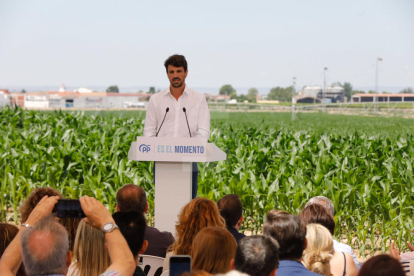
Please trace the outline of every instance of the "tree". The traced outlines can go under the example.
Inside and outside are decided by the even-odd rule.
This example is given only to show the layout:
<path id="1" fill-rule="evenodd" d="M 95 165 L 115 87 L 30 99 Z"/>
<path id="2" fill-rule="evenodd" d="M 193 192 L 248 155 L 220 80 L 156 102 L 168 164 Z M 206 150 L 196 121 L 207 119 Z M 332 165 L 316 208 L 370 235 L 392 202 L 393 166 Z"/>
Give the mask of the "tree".
<path id="1" fill-rule="evenodd" d="M 268 95 L 267 99 L 270 100 L 277 100 L 283 102 L 290 102 L 292 98 L 292 94 L 293 88 L 292 86 L 284 88 L 282 87 L 275 87 L 271 89 Z"/>
<path id="2" fill-rule="evenodd" d="M 256 99 L 259 92 L 256 88 L 250 88 L 248 91 L 247 97 L 249 102 L 253 102 L 256 103 L 257 99 Z"/>
<path id="3" fill-rule="evenodd" d="M 237 97 L 237 102 L 241 102 L 248 101 L 248 97 L 246 95 L 242 94 L 241 95 Z"/>
<path id="4" fill-rule="evenodd" d="M 26 93 L 26 91 L 27 90 L 23 89 L 22 88 L 21 93 Z"/>
<path id="5" fill-rule="evenodd" d="M 369 89 L 368 94 L 376 94 L 376 91 L 370 90 Z"/>
<path id="6" fill-rule="evenodd" d="M 410 94 L 414 93 L 414 92 L 413 88 L 409 87 L 406 87 L 408 88 L 405 88 L 401 91 L 399 92 L 405 94 Z"/>
<path id="7" fill-rule="evenodd" d="M 230 96 L 230 99 L 237 99 L 237 94 L 235 90 Z"/>
<path id="8" fill-rule="evenodd" d="M 229 84 L 225 85 L 223 85 L 220 89 L 219 94 L 222 95 L 230 95 L 234 92 L 236 92 L 236 90 Z"/>
<path id="9" fill-rule="evenodd" d="M 109 86 L 106 91 L 106 92 L 111 93 L 119 93 L 119 89 L 117 85 L 112 85 L 114 86 Z"/>
<path id="10" fill-rule="evenodd" d="M 151 94 L 155 94 L 156 93 L 155 88 L 156 87 L 150 87 L 148 92 L 146 93 Z"/>

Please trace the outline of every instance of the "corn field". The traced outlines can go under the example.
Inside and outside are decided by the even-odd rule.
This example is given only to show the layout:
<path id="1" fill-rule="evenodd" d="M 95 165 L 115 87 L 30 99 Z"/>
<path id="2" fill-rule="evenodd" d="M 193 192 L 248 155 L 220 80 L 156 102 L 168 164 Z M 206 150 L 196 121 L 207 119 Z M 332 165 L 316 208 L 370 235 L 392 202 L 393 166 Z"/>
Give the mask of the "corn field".
<path id="1" fill-rule="evenodd" d="M 229 193 L 239 194 L 242 198 L 245 220 L 242 228 L 260 234 L 266 212 L 277 208 L 297 215 L 312 196 L 323 195 L 331 199 L 335 206 L 336 238 L 353 240 L 353 246 L 360 249 L 361 256 L 366 251 L 387 250 L 387 241 L 394 239 L 400 248 L 404 248 L 406 241 L 412 240 L 410 232 L 413 228 L 414 156 L 413 135 L 408 133 L 393 136 L 379 135 L 368 135 L 362 132 L 344 133 L 340 131 L 327 133 L 318 131 L 304 130 L 297 131 L 264 124 L 239 124 L 230 120 L 217 120 L 212 123 L 210 140 L 227 153 L 228 159 L 222 162 L 199 164 L 199 195 L 215 200 Z M 138 113 L 133 117 L 85 115 L 81 112 L 39 112 L 5 108 L 0 110 L 0 211 L 1 221 L 18 221 L 18 206 L 35 187 L 47 186 L 55 188 L 68 198 L 78 198 L 84 194 L 94 196 L 113 211 L 116 203 L 115 196 L 118 189 L 126 183 L 133 183 L 141 186 L 146 190 L 150 207 L 149 222 L 153 215 L 154 192 L 152 178 L 152 163 L 129 161 L 127 155 L 131 142 L 142 135 L 145 113 Z"/>

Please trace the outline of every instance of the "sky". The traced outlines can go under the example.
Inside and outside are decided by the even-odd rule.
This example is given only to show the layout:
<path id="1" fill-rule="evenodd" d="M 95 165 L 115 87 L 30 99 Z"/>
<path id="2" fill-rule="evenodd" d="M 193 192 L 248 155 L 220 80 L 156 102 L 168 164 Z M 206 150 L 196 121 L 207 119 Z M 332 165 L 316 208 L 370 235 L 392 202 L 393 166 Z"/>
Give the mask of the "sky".
<path id="1" fill-rule="evenodd" d="M 327 84 L 348 81 L 356 88 L 375 87 L 376 59 L 381 56 L 379 64 L 379 90 L 389 87 L 414 87 L 414 0 L 356 0 L 338 1 L 334 0 L 248 1 L 148 1 L 126 0 L 112 1 L 0 0 L 0 88 L 26 87 L 59 87 L 62 83 L 69 87 L 104 87 L 117 84 L 123 91 L 152 86 L 163 88 L 169 86 L 163 63 L 171 54 L 184 54 L 190 67 L 186 82 L 189 87 L 217 89 L 225 84 L 247 89 L 251 87 L 264 88 L 292 85 L 293 77 L 296 77 L 296 88 L 301 89 L 305 85 L 323 85 L 324 77 L 323 68 L 327 67 Z"/>

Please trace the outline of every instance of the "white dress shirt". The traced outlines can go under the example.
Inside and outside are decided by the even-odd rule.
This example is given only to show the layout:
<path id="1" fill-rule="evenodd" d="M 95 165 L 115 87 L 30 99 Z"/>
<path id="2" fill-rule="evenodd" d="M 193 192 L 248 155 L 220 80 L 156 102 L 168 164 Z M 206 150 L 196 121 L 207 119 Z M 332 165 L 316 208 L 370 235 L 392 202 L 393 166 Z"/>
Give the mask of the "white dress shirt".
<path id="1" fill-rule="evenodd" d="M 177 101 L 172 95 L 169 88 L 155 94 L 150 97 L 149 103 L 147 109 L 144 130 L 144 137 L 155 137 L 166 114 L 165 120 L 157 137 L 190 137 L 185 114 L 182 108 L 186 108 L 188 122 L 192 137 L 203 138 L 208 140 L 210 132 L 210 115 L 206 99 L 204 95 L 191 89 L 186 86 L 182 95 Z M 169 108 L 169 112 L 165 113 L 167 108 Z"/>

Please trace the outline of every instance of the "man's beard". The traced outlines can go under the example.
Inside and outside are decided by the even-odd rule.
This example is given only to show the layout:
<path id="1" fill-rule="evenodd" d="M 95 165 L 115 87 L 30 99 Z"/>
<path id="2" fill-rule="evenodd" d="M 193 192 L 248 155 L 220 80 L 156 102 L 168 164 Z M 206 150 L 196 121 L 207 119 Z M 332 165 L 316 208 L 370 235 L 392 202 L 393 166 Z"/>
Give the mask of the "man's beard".
<path id="1" fill-rule="evenodd" d="M 183 84 L 182 80 L 179 84 L 174 84 L 174 79 L 171 83 L 172 87 L 177 88 L 181 87 Z"/>

